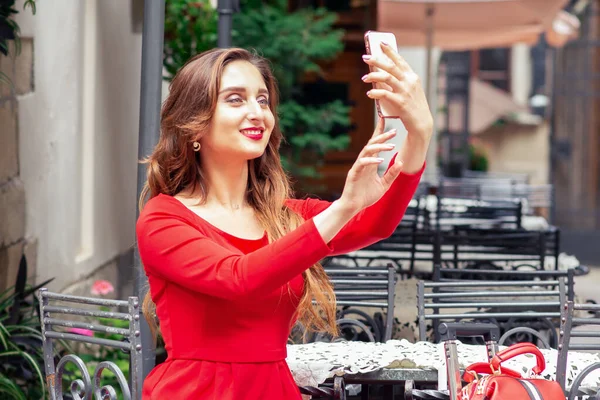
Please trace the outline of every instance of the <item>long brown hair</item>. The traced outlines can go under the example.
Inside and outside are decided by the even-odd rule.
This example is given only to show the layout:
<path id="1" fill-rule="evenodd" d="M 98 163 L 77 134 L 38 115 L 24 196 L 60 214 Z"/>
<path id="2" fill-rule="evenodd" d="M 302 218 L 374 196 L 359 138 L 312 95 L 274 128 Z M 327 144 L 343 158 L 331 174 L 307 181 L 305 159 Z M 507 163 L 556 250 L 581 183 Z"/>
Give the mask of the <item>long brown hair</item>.
<path id="1" fill-rule="evenodd" d="M 152 154 L 144 161 L 147 165 L 147 181 L 140 198 L 140 210 L 147 199 L 161 194 L 174 195 L 185 189 L 200 193 L 200 203 L 204 203 L 208 190 L 198 158 L 199 154 L 193 151 L 192 143 L 200 138 L 208 131 L 216 105 L 223 72 L 226 66 L 233 61 L 243 60 L 253 64 L 260 72 L 268 89 L 270 108 L 275 118 L 275 124 L 266 149 L 261 157 L 249 161 L 249 176 L 247 190 L 247 201 L 253 207 L 258 219 L 266 231 L 270 242 L 278 239 L 299 226 L 303 221 L 302 217 L 285 206 L 284 201 L 293 196 L 289 178 L 283 170 L 278 150 L 283 139 L 277 116 L 278 92 L 276 82 L 267 60 L 244 49 L 233 48 L 210 50 L 191 58 L 177 73 L 170 84 L 170 92 L 161 109 L 161 133 L 159 141 Z M 304 290 L 297 312 L 298 321 L 303 325 L 305 330 L 326 332 L 337 335 L 335 297 L 331 283 L 322 266 L 317 263 L 304 272 Z M 155 307 L 148 292 L 143 302 L 144 314 L 154 334 L 157 330 Z"/>

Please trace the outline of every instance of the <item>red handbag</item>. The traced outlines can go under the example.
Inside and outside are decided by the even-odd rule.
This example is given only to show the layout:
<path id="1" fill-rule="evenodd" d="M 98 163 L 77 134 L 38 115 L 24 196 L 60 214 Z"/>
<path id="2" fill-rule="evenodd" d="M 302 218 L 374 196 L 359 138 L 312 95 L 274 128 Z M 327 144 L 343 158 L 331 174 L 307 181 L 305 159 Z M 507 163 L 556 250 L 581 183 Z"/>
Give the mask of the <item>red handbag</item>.
<path id="1" fill-rule="evenodd" d="M 541 352 L 535 345 L 528 343 L 519 343 L 505 349 L 494 356 L 489 363 L 474 363 L 466 368 L 463 378 L 468 384 L 458 394 L 457 399 L 464 400 L 521 400 L 525 399 L 538 400 L 565 400 L 565 394 L 558 383 L 540 378 L 522 378 L 519 372 L 501 366 L 502 362 L 522 354 L 533 354 L 536 358 L 537 364 L 532 371 L 536 376 L 545 370 L 545 360 Z M 480 378 L 478 374 L 486 374 Z"/>

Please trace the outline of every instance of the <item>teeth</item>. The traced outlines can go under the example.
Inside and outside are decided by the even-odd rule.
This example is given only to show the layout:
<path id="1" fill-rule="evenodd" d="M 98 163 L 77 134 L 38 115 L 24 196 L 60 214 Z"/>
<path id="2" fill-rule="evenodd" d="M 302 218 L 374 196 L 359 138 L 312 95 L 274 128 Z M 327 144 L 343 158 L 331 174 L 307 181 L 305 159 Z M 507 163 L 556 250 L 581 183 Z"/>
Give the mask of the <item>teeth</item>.
<path id="1" fill-rule="evenodd" d="M 245 130 L 244 132 L 248 134 L 254 135 L 258 135 L 262 133 L 262 131 L 258 130 Z"/>

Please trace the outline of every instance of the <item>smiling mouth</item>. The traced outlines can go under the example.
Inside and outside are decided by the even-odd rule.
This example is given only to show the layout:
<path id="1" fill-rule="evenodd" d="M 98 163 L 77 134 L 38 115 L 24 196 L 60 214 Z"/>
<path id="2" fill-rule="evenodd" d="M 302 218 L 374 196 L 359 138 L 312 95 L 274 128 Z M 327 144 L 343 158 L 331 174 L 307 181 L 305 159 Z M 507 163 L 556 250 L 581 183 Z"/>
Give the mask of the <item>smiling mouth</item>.
<path id="1" fill-rule="evenodd" d="M 260 140 L 262 139 L 264 130 L 259 128 L 257 129 L 245 129 L 240 131 L 243 135 L 253 140 Z"/>

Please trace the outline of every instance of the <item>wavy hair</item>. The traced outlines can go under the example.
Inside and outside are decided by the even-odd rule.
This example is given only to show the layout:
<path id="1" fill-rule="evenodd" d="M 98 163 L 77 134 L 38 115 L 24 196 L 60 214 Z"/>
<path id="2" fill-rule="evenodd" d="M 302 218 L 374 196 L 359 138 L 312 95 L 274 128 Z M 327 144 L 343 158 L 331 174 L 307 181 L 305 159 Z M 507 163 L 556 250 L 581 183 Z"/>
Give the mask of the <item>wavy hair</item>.
<path id="1" fill-rule="evenodd" d="M 248 204 L 252 206 L 260 222 L 266 231 L 270 242 L 278 239 L 299 226 L 303 221 L 302 217 L 284 205 L 285 200 L 293 196 L 289 178 L 282 167 L 278 149 L 283 139 L 277 116 L 278 89 L 268 61 L 252 52 L 238 48 L 214 49 L 192 57 L 176 74 L 170 84 L 170 92 L 162 107 L 161 114 L 161 135 L 153 153 L 142 162 L 147 163 L 147 181 L 139 201 L 140 210 L 147 200 L 161 194 L 173 196 L 187 188 L 200 195 L 200 203 L 205 202 L 208 191 L 202 169 L 198 160 L 199 154 L 193 150 L 192 143 L 200 139 L 209 129 L 216 106 L 223 70 L 232 62 L 241 60 L 253 64 L 261 74 L 269 92 L 269 106 L 275 118 L 275 124 L 266 149 L 260 158 L 249 160 L 249 175 L 246 195 Z M 337 335 L 335 297 L 331 283 L 322 266 L 318 262 L 304 272 L 304 291 L 299 303 L 296 317 L 306 331 L 319 331 Z M 148 292 L 143 300 L 143 311 L 155 338 L 158 329 L 155 306 Z"/>

